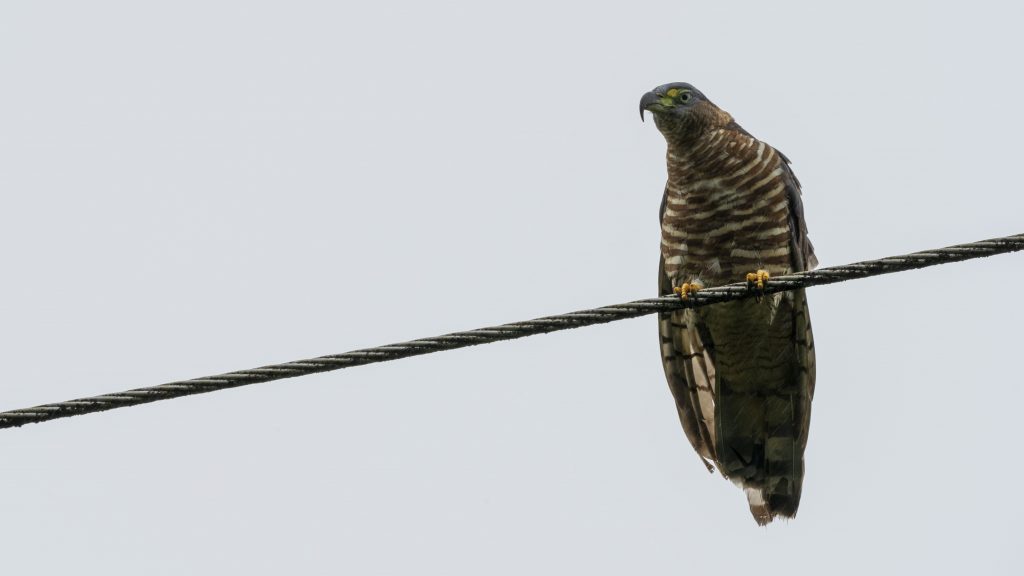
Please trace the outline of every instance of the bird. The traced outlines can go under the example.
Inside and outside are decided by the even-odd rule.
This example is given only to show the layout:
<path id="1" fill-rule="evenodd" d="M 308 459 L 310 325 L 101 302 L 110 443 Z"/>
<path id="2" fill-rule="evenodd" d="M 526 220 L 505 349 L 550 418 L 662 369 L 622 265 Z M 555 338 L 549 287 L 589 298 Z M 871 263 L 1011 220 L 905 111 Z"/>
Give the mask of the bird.
<path id="1" fill-rule="evenodd" d="M 815 381 L 815 351 L 806 295 L 803 289 L 764 295 L 763 289 L 773 276 L 814 269 L 818 265 L 804 219 L 801 187 L 786 156 L 749 133 L 690 83 L 678 82 L 659 86 L 641 96 L 640 117 L 649 112 L 667 144 L 667 178 L 660 209 L 659 295 L 679 294 L 682 299 L 699 299 L 701 289 L 745 280 L 758 297 L 712 305 L 659 313 L 660 348 L 665 373 L 685 435 L 710 473 L 716 470 L 744 490 L 753 519 L 762 527 L 777 518 L 793 518 L 797 514 L 805 471 L 804 460 Z"/>

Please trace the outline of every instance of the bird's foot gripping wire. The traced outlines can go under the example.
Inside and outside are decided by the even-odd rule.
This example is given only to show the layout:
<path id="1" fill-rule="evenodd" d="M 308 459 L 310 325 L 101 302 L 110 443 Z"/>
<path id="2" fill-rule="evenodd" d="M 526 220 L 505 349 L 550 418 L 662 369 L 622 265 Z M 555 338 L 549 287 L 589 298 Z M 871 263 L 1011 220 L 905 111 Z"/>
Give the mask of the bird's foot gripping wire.
<path id="1" fill-rule="evenodd" d="M 756 301 L 761 302 L 764 295 L 764 290 L 770 278 L 770 275 L 768 271 L 759 269 L 755 272 L 749 273 L 746 276 L 746 280 L 748 289 L 757 291 Z"/>
<path id="2" fill-rule="evenodd" d="M 674 292 L 680 295 L 681 299 L 688 300 L 692 296 L 695 298 L 698 291 L 704 287 L 699 281 L 693 279 L 693 281 L 684 283 L 680 286 L 673 288 Z"/>

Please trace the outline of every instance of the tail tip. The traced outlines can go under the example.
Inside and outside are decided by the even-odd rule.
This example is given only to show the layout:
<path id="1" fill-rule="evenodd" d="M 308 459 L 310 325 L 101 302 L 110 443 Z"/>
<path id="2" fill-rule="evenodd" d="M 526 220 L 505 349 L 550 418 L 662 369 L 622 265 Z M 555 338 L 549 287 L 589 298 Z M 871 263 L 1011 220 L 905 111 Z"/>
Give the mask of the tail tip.
<path id="1" fill-rule="evenodd" d="M 786 519 L 795 517 L 796 513 L 796 507 L 792 505 L 792 502 L 772 502 L 779 499 L 777 494 L 774 498 L 766 498 L 763 488 L 745 487 L 744 490 L 747 496 L 749 507 L 753 517 L 759 526 L 765 526 L 770 523 L 777 517 L 787 518 Z"/>
<path id="2" fill-rule="evenodd" d="M 764 497 L 764 493 L 761 489 L 747 486 L 744 490 L 746 494 L 751 512 L 755 520 L 759 526 L 764 526 L 772 521 L 773 516 L 767 502 Z"/>

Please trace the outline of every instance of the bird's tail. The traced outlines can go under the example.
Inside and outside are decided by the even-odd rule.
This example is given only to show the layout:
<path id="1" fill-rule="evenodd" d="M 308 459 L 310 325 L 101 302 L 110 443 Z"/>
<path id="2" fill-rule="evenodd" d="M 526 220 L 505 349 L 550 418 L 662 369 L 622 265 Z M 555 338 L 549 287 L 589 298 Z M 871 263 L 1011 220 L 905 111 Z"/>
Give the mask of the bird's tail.
<path id="1" fill-rule="evenodd" d="M 778 516 L 794 517 L 798 509 L 804 472 L 803 457 L 810 406 L 810 399 L 806 393 L 796 389 L 749 392 L 729 391 L 727 382 L 721 382 L 722 390 L 718 405 L 720 412 L 717 421 L 721 427 L 719 435 L 719 462 L 725 475 L 744 488 L 752 514 L 759 525 L 765 525 Z"/>
<path id="2" fill-rule="evenodd" d="M 778 313 L 792 319 L 792 344 L 778 351 L 769 340 L 764 340 L 766 347 L 762 349 L 748 343 L 741 354 L 759 354 L 759 371 L 734 381 L 721 377 L 726 371 L 720 370 L 716 394 L 715 413 L 717 460 L 724 474 L 745 489 L 752 515 L 759 525 L 767 524 L 777 517 L 793 518 L 798 510 L 804 473 L 804 451 L 806 446 L 815 378 L 815 359 L 813 339 L 804 290 L 799 290 L 780 300 L 783 307 Z M 719 349 L 719 359 L 723 362 L 737 362 L 737 356 Z"/>

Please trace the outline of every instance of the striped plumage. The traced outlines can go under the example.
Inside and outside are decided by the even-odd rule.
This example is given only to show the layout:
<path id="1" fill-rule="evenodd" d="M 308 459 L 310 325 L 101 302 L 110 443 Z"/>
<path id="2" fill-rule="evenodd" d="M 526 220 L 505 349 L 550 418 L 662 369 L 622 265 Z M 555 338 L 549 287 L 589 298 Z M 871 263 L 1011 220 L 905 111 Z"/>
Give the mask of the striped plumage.
<path id="1" fill-rule="evenodd" d="M 775 294 L 760 301 L 752 299 L 659 315 L 663 364 L 685 434 L 710 471 L 713 467 L 745 489 L 753 516 L 760 525 L 778 516 L 793 517 L 797 512 L 804 472 L 803 455 L 806 444 L 815 376 L 813 339 L 804 290 Z M 749 272 L 766 269 L 772 276 L 814 268 L 817 263 L 804 226 L 799 184 L 781 153 L 750 135 L 688 83 L 662 85 L 643 97 L 640 111 L 651 111 L 668 144 L 668 178 L 661 209 L 662 238 L 658 293 L 665 295 L 687 282 L 710 286 L 742 281 Z"/>

